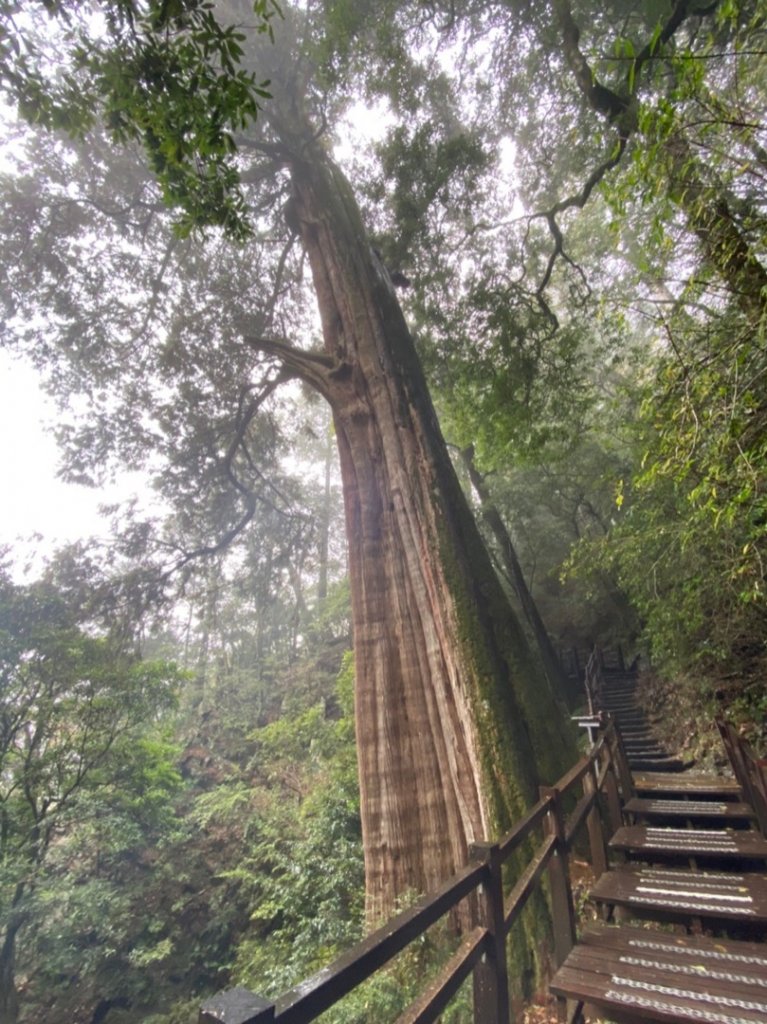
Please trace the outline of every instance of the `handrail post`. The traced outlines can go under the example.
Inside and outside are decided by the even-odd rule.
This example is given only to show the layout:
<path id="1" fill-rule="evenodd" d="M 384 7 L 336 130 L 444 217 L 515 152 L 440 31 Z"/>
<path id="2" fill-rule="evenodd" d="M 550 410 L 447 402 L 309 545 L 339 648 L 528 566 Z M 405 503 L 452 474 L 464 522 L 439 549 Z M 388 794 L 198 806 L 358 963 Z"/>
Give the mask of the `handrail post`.
<path id="1" fill-rule="evenodd" d="M 487 867 L 486 879 L 482 885 L 479 912 L 480 924 L 489 931 L 490 941 L 487 951 L 473 971 L 474 1024 L 510 1024 L 510 1012 L 502 872 L 499 844 L 480 842 L 470 846 L 470 855 L 475 859 L 483 861 Z"/>
<path id="2" fill-rule="evenodd" d="M 551 800 L 551 806 L 545 821 L 545 832 L 556 837 L 556 846 L 548 865 L 548 875 L 550 892 L 554 941 L 555 967 L 559 968 L 575 945 L 576 937 L 575 914 L 569 870 L 567 846 L 565 836 L 565 826 L 561 803 L 561 794 L 556 788 L 540 787 L 540 798 Z"/>
<path id="3" fill-rule="evenodd" d="M 624 803 L 632 799 L 636 794 L 631 771 L 620 733 L 613 720 L 612 727 L 608 734 L 608 739 L 620 786 L 622 799 Z"/>
<path id="4" fill-rule="evenodd" d="M 606 844 L 598 800 L 599 800 L 597 766 L 596 759 L 592 758 L 590 769 L 583 778 L 583 790 L 585 795 L 593 795 L 594 803 L 588 814 L 586 823 L 588 832 L 592 865 L 595 875 L 598 877 L 606 871 L 608 865 Z"/>
<path id="5" fill-rule="evenodd" d="M 275 1019 L 275 1005 L 240 986 L 218 993 L 202 1005 L 199 1013 L 198 1024 L 268 1024 Z"/>
<path id="6" fill-rule="evenodd" d="M 615 725 L 609 722 L 605 735 L 606 742 L 603 748 L 606 759 L 606 768 L 604 784 L 607 807 L 607 812 L 611 834 L 617 831 L 623 825 L 623 819 L 618 782 L 615 751 L 610 738 L 610 730 L 615 731 Z"/>

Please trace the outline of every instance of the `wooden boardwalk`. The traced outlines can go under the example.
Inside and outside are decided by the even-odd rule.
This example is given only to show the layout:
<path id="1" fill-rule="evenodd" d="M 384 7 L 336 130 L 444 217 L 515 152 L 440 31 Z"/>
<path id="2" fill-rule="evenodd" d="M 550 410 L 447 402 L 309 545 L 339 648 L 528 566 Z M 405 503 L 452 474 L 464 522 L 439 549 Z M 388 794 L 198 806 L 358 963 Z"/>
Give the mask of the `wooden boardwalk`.
<path id="1" fill-rule="evenodd" d="M 633 679 L 625 672 L 613 675 L 614 692 L 597 673 L 590 676 L 589 716 L 580 721 L 588 730 L 592 748 L 554 785 L 541 787 L 538 800 L 504 837 L 472 846 L 468 863 L 437 889 L 415 902 L 331 963 L 273 1000 L 239 987 L 209 998 L 200 1011 L 200 1024 L 313 1024 L 331 1007 L 470 899 L 477 925 L 461 937 L 458 947 L 399 1017 L 396 1024 L 437 1024 L 465 981 L 472 984 L 474 1024 L 503 1024 L 523 1019 L 523 1007 L 513 1004 L 506 947 L 511 930 L 520 928 L 529 899 L 543 884 L 551 912 L 553 947 L 547 951 L 556 969 L 550 987 L 559 1000 L 562 1019 L 574 1024 L 586 1016 L 626 1024 L 650 1021 L 659 1024 L 767 1024 L 767 772 L 730 727 L 720 726 L 735 778 L 703 776 L 666 751 L 653 738 L 651 724 L 634 702 Z M 574 855 L 582 856 L 587 844 L 596 879 L 590 894 L 602 920 L 578 934 L 570 867 Z M 595 714 L 601 699 L 619 720 Z"/>
<path id="2" fill-rule="evenodd" d="M 600 910 L 605 923 L 586 929 L 554 975 L 550 989 L 561 999 L 564 1019 L 575 1023 L 588 1012 L 621 1024 L 650 1021 L 680 1024 L 691 1020 L 714 1024 L 766 1024 L 767 1015 L 767 841 L 763 831 L 767 793 L 763 769 L 728 726 L 719 726 L 737 778 L 707 776 L 684 770 L 685 765 L 658 746 L 643 712 L 634 704 L 634 683 L 625 675 L 616 678 L 614 688 L 602 677 L 601 703 L 617 717 L 623 821 L 607 843 L 614 863 L 594 883 L 590 896 Z M 632 921 L 656 921 L 661 928 L 638 928 Z"/>

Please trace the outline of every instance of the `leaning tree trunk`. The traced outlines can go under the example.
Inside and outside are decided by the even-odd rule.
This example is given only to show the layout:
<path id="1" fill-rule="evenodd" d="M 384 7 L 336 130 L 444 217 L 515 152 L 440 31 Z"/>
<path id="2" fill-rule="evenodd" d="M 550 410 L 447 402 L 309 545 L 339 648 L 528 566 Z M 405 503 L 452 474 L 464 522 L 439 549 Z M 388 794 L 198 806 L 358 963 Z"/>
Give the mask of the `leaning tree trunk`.
<path id="1" fill-rule="evenodd" d="M 310 353 L 257 339 L 251 343 L 274 355 L 327 398 L 333 411 L 340 455 L 348 539 L 356 672 L 356 721 L 368 913 L 370 921 L 389 914 L 404 895 L 433 888 L 466 862 L 469 843 L 497 835 L 536 800 L 538 780 L 552 782 L 575 756 L 574 739 L 503 593 L 447 454 L 412 339 L 385 270 L 368 241 L 349 184 L 318 141 L 306 129 L 290 160 L 295 218 L 310 261 L 323 327 L 325 354 Z"/>
<path id="2" fill-rule="evenodd" d="M 706 173 L 687 141 L 680 132 L 669 138 L 664 147 L 669 170 L 669 195 L 682 209 L 691 228 L 699 239 L 706 262 L 722 279 L 747 318 L 757 325 L 761 323 L 767 313 L 767 271 L 756 255 L 734 216 L 721 181 L 705 181 Z"/>
<path id="3" fill-rule="evenodd" d="M 475 465 L 473 446 L 461 451 L 462 460 L 468 473 L 471 484 L 480 502 L 480 516 L 495 539 L 502 568 L 512 586 L 531 632 L 553 690 L 565 704 L 568 698 L 565 676 L 545 625 L 524 575 L 510 534 L 497 507 L 492 500 L 486 480 Z"/>

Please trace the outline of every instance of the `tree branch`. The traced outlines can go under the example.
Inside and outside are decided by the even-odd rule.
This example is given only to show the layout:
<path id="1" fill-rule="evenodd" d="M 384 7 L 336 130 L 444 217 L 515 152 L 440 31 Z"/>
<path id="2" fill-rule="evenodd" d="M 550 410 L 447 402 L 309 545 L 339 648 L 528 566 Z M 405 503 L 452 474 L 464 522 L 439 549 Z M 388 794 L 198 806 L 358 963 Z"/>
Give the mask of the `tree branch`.
<path id="1" fill-rule="evenodd" d="M 228 446 L 223 459 L 224 474 L 232 486 L 243 499 L 244 510 L 235 524 L 223 533 L 214 544 L 202 545 L 186 553 L 161 575 L 161 582 L 165 582 L 176 572 L 195 559 L 218 554 L 229 546 L 251 521 L 257 508 L 258 496 L 239 479 L 234 468 L 234 459 L 241 446 L 245 448 L 244 441 L 247 430 L 264 401 L 276 390 L 279 385 L 290 378 L 290 374 L 282 371 L 275 378 L 266 382 L 257 396 L 251 399 L 243 411 L 241 398 L 237 429 Z"/>
<path id="2" fill-rule="evenodd" d="M 554 0 L 554 8 L 562 30 L 562 50 L 581 93 L 593 111 L 616 125 L 618 136 L 613 154 L 594 169 L 579 192 L 536 215 L 546 220 L 554 243 L 543 277 L 536 291 L 536 298 L 546 315 L 556 323 L 556 318 L 543 295 L 550 282 L 556 262 L 560 257 L 572 263 L 565 253 L 563 236 L 557 220 L 559 214 L 570 208 L 584 208 L 596 186 L 606 174 L 620 163 L 629 140 L 637 126 L 635 101 L 640 71 L 645 64 L 655 56 L 658 47 L 666 44 L 685 20 L 692 15 L 703 16 L 715 8 L 717 2 L 703 9 L 696 8 L 693 0 L 678 0 L 659 34 L 647 43 L 636 58 L 626 81 L 626 95 L 621 95 L 598 81 L 579 45 L 580 29 L 573 16 L 569 0 Z"/>
<path id="3" fill-rule="evenodd" d="M 322 352 L 309 351 L 292 346 L 282 340 L 259 337 L 247 336 L 243 339 L 246 344 L 260 353 L 277 359 L 290 376 L 297 378 L 308 384 L 330 401 L 332 389 L 332 376 L 343 370 L 343 363 L 335 357 Z"/>

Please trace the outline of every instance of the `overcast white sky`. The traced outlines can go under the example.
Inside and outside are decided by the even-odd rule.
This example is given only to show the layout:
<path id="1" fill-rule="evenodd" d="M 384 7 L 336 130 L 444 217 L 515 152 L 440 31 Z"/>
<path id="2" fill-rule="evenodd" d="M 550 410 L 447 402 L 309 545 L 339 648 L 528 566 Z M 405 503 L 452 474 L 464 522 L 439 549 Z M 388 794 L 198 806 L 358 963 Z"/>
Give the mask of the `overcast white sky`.
<path id="1" fill-rule="evenodd" d="M 54 421 L 55 408 L 39 388 L 34 370 L 0 351 L 0 544 L 12 544 L 16 562 L 21 563 L 33 550 L 46 555 L 62 544 L 83 537 L 105 532 L 105 521 L 99 517 L 97 510 L 99 504 L 113 499 L 116 491 L 111 488 L 108 493 L 62 482 L 55 477 L 58 457 L 54 439 L 43 426 Z M 29 538 L 37 532 L 44 540 L 31 542 Z"/>

